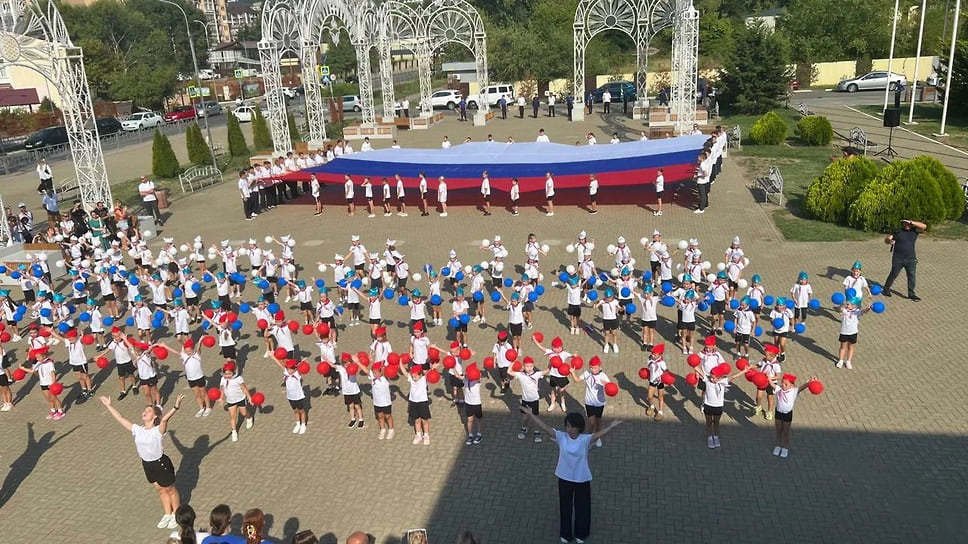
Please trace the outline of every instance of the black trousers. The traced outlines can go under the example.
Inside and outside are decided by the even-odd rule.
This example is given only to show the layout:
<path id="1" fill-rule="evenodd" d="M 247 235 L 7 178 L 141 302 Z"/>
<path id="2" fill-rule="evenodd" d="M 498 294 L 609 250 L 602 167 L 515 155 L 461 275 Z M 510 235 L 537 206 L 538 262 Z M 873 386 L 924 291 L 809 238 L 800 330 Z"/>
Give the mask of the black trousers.
<path id="1" fill-rule="evenodd" d="M 45 179 L 41 179 L 37 189 L 38 193 L 39 192 L 53 191 L 53 178 L 47 178 Z"/>
<path id="2" fill-rule="evenodd" d="M 610 102 L 603 102 L 603 113 L 610 113 Z"/>
<path id="3" fill-rule="evenodd" d="M 551 117 L 555 117 L 556 115 L 555 107 L 554 105 L 550 105 L 548 106 L 549 116 Z"/>
<path id="4" fill-rule="evenodd" d="M 252 210 L 252 201 L 253 199 L 250 195 L 250 197 L 242 199 L 242 205 L 245 218 L 247 219 L 251 218 Z"/>
<path id="5" fill-rule="evenodd" d="M 559 492 L 560 518 L 560 537 L 568 541 L 578 538 L 583 540 L 587 539 L 590 533 L 591 515 L 591 482 L 573 482 L 559 478 L 558 482 Z"/>
<path id="6" fill-rule="evenodd" d="M 538 117 L 539 107 L 540 106 L 532 106 L 533 112 L 533 117 L 536 118 Z"/>
<path id="7" fill-rule="evenodd" d="M 154 219 L 156 223 L 160 224 L 161 221 L 160 214 L 158 207 L 157 200 L 153 200 L 149 201 L 143 201 L 143 205 L 146 213 L 151 215 Z"/>
<path id="8" fill-rule="evenodd" d="M 519 117 L 523 119 L 525 115 L 525 106 L 518 106 L 519 112 Z"/>
<path id="9" fill-rule="evenodd" d="M 703 210 L 708 206 L 708 199 L 709 183 L 699 183 L 698 186 L 699 201 L 698 202 L 698 209 Z"/>
<path id="10" fill-rule="evenodd" d="M 501 106 L 502 118 L 503 119 L 507 119 L 507 105 L 505 104 Z"/>
<path id="11" fill-rule="evenodd" d="M 261 213 L 262 209 L 261 198 L 261 191 L 252 191 L 250 195 L 250 213 Z"/>
<path id="12" fill-rule="evenodd" d="M 894 258 L 892 261 L 892 266 L 888 277 L 883 286 L 883 289 L 889 290 L 903 268 L 906 274 L 908 296 L 912 297 L 916 296 L 916 275 L 917 259 L 910 259 Z"/>
<path id="13" fill-rule="evenodd" d="M 573 105 L 571 104 L 570 103 L 567 107 L 567 113 L 569 122 L 570 121 L 572 120 Z"/>

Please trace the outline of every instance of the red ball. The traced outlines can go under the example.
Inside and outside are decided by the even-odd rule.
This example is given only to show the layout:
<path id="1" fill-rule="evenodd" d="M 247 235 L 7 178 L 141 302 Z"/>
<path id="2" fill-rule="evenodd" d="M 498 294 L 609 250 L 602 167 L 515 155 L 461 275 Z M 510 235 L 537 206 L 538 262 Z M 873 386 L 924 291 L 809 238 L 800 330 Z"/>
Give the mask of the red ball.
<path id="1" fill-rule="evenodd" d="M 691 386 L 695 386 L 698 384 L 699 380 L 698 376 L 695 372 L 691 372 L 686 375 L 686 380 L 687 384 Z"/>
<path id="2" fill-rule="evenodd" d="M 82 336 L 80 340 L 83 345 L 90 345 L 94 343 L 95 339 L 93 335 L 89 334 L 86 334 Z"/>
<path id="3" fill-rule="evenodd" d="M 352 363 L 345 365 L 345 369 L 348 376 L 352 376 L 358 374 L 360 369 L 359 365 Z"/>
<path id="4" fill-rule="evenodd" d="M 256 392 L 251 395 L 251 401 L 253 405 L 258 406 L 262 406 L 265 401 L 265 395 L 260 392 Z"/>
<path id="5" fill-rule="evenodd" d="M 319 363 L 318 363 L 316 368 L 318 373 L 322 375 L 328 375 L 331 371 L 331 366 L 328 362 L 324 361 Z"/>
<path id="6" fill-rule="evenodd" d="M 352 355 L 346 352 L 342 352 L 340 356 L 340 358 L 341 362 L 345 364 L 351 361 L 352 361 Z"/>
<path id="7" fill-rule="evenodd" d="M 748 381 L 752 383 L 755 377 L 758 372 L 755 369 L 751 368 L 746 371 L 744 375 L 747 380 Z"/>
<path id="8" fill-rule="evenodd" d="M 282 347 L 278 347 L 273 351 L 274 356 L 278 359 L 286 359 L 288 355 L 288 351 L 284 348 Z"/>
<path id="9" fill-rule="evenodd" d="M 208 309 L 203 311 L 203 316 L 204 314 L 206 318 L 212 319 L 214 315 L 214 311 L 212 309 Z"/>
<path id="10" fill-rule="evenodd" d="M 483 364 L 486 369 L 493 369 L 495 365 L 494 357 L 489 356 L 484 359 Z"/>
<path id="11" fill-rule="evenodd" d="M 459 355 L 461 359 L 465 361 L 469 360 L 472 356 L 471 350 L 468 349 L 468 348 L 464 348 L 460 350 Z"/>
<path id="12" fill-rule="evenodd" d="M 536 332 L 532 334 L 532 338 L 536 341 L 540 343 L 543 342 L 544 338 L 543 333 L 539 332 Z"/>
<path id="13" fill-rule="evenodd" d="M 411 355 L 408 353 L 403 353 L 400 357 L 400 363 L 403 365 L 409 365 L 412 359 Z"/>
<path id="14" fill-rule="evenodd" d="M 391 365 L 384 368 L 384 375 L 389 379 L 394 380 L 398 378 L 399 374 L 399 366 L 395 365 Z"/>
<path id="15" fill-rule="evenodd" d="M 399 365 L 400 357 L 397 353 L 392 352 L 387 355 L 386 361 L 389 365 L 394 366 Z"/>
<path id="16" fill-rule="evenodd" d="M 305 361 L 303 361 L 298 364 L 297 369 L 300 374 L 305 375 L 309 374 L 311 370 L 311 367 L 309 363 Z"/>
<path id="17" fill-rule="evenodd" d="M 39 331 L 39 335 L 42 337 L 46 338 L 51 336 L 51 332 L 49 328 L 46 327 L 42 327 Z"/>
<path id="18" fill-rule="evenodd" d="M 302 326 L 302 333 L 305 335 L 310 335 L 315 331 L 314 327 L 310 324 L 306 324 Z"/>
<path id="19" fill-rule="evenodd" d="M 443 360 L 443 366 L 448 369 L 452 369 L 455 368 L 456 364 L 456 360 L 453 356 L 447 355 Z"/>
<path id="20" fill-rule="evenodd" d="M 753 379 L 754 385 L 759 389 L 766 389 L 769 385 L 769 380 L 766 375 L 762 373 L 758 373 Z"/>
<path id="21" fill-rule="evenodd" d="M 233 323 L 238 320 L 238 315 L 234 312 L 229 312 L 227 315 L 227 319 L 229 323 Z"/>
<path id="22" fill-rule="evenodd" d="M 296 332 L 298 331 L 300 327 L 298 322 L 294 320 L 290 320 L 288 324 L 288 327 L 291 332 Z"/>
<path id="23" fill-rule="evenodd" d="M 330 328 L 328 323 L 319 323 L 316 327 L 316 331 L 318 335 L 323 336 L 328 336 L 330 332 Z"/>
<path id="24" fill-rule="evenodd" d="M 10 341 L 12 337 L 11 336 L 9 332 L 3 331 L 0 335 L 0 343 L 5 343 Z"/>
<path id="25" fill-rule="evenodd" d="M 5 331 L 6 327 L 6 324 L 2 323 L 0 323 L 0 331 Z"/>
<path id="26" fill-rule="evenodd" d="M 51 394 L 55 396 L 59 396 L 63 392 L 64 388 L 63 384 L 58 382 L 54 382 L 49 386 L 49 390 Z"/>
<path id="27" fill-rule="evenodd" d="M 218 401 L 221 397 L 221 393 L 220 389 L 216 388 L 210 388 L 207 392 L 208 398 L 212 401 Z"/>
<path id="28" fill-rule="evenodd" d="M 824 388 L 823 384 L 817 380 L 813 380 L 808 383 L 808 388 L 811 393 L 815 395 L 819 395 L 823 392 Z"/>
<path id="29" fill-rule="evenodd" d="M 365 352 L 362 351 L 357 353 L 357 360 L 359 364 L 365 367 L 368 367 L 370 363 L 369 355 Z"/>
<path id="30" fill-rule="evenodd" d="M 202 345 L 208 348 L 214 347 L 216 343 L 216 339 L 210 335 L 204 335 L 200 340 Z"/>
<path id="31" fill-rule="evenodd" d="M 745 358 L 741 358 L 736 360 L 736 363 L 737 369 L 742 370 L 746 370 L 749 366 L 749 361 Z"/>
<path id="32" fill-rule="evenodd" d="M 519 361 L 515 361 L 511 366 L 512 370 L 516 372 L 520 372 L 523 368 L 523 364 Z"/>
<path id="33" fill-rule="evenodd" d="M 619 392 L 619 388 L 617 384 L 613 382 L 609 382 L 605 384 L 604 389 L 605 393 L 610 397 L 615 397 Z"/>
<path id="34" fill-rule="evenodd" d="M 268 325 L 268 324 L 267 320 L 263 319 L 259 319 L 257 322 L 257 327 L 262 330 L 263 330 L 267 329 Z"/>
<path id="35" fill-rule="evenodd" d="M 15 381 L 20 381 L 26 378 L 26 372 L 22 369 L 21 368 L 17 368 L 12 372 L 12 376 Z"/>
<path id="36" fill-rule="evenodd" d="M 583 366 L 584 362 L 582 358 L 576 355 L 571 358 L 571 367 L 576 370 L 580 370 Z"/>
<path id="37" fill-rule="evenodd" d="M 109 360 L 105 357 L 101 356 L 103 357 L 98 357 L 96 360 L 96 366 L 101 369 L 107 368 L 109 365 Z"/>
<path id="38" fill-rule="evenodd" d="M 440 353 L 438 349 L 434 347 L 430 347 L 428 350 L 428 358 L 431 362 L 435 362 L 439 361 Z"/>
<path id="39" fill-rule="evenodd" d="M 687 358 L 687 364 L 693 368 L 698 367 L 701 363 L 701 357 L 697 354 L 690 354 Z"/>
<path id="40" fill-rule="evenodd" d="M 676 376 L 672 373 L 667 371 L 662 374 L 661 378 L 661 382 L 665 385 L 669 386 L 674 384 L 676 380 Z"/>
<path id="41" fill-rule="evenodd" d="M 479 381 L 481 378 L 481 371 L 477 367 L 471 366 L 466 371 L 465 376 L 468 381 Z"/>
<path id="42" fill-rule="evenodd" d="M 514 350 L 512 349 L 505 352 L 505 357 L 508 362 L 511 362 L 515 361 L 518 357 L 518 353 Z"/>
<path id="43" fill-rule="evenodd" d="M 638 372 L 639 376 L 642 380 L 649 380 L 650 376 L 650 372 L 648 368 L 646 367 L 642 367 L 644 368 L 640 368 Z"/>
<path id="44" fill-rule="evenodd" d="M 158 359 L 163 360 L 167 359 L 169 353 L 168 349 L 163 346 L 157 345 L 159 346 L 154 346 L 153 351 L 154 356 Z"/>
<path id="45" fill-rule="evenodd" d="M 439 372 L 435 369 L 431 369 L 427 374 L 426 378 L 429 384 L 435 384 L 439 382 L 441 377 Z"/>
<path id="46" fill-rule="evenodd" d="M 557 370 L 564 364 L 560 356 L 555 355 L 550 358 L 549 362 L 551 367 Z"/>

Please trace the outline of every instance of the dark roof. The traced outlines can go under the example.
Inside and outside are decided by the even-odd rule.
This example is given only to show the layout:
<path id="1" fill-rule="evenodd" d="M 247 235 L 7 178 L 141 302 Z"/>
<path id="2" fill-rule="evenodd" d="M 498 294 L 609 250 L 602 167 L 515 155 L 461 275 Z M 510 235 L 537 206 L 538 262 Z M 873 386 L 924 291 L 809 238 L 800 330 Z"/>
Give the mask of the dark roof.
<path id="1" fill-rule="evenodd" d="M 40 102 L 36 89 L 32 88 L 28 89 L 0 89 L 0 107 L 8 107 L 25 106 L 39 104 Z"/>

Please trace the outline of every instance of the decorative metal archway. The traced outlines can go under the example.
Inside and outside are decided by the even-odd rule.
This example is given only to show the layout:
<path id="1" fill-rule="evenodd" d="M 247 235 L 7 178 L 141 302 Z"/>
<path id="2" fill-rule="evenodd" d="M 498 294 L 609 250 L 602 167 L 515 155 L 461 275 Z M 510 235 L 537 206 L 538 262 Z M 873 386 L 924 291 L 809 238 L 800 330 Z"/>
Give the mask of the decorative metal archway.
<path id="1" fill-rule="evenodd" d="M 297 13 L 300 5 L 282 1 L 270 1 L 265 4 L 262 14 L 262 39 L 258 44 L 261 65 L 264 77 L 264 95 L 266 103 L 266 118 L 276 154 L 284 154 L 293 150 L 288 128 L 288 118 L 282 82 L 281 65 L 283 57 L 286 53 L 302 53 Z"/>
<path id="2" fill-rule="evenodd" d="M 0 25 L 0 66 L 16 65 L 33 70 L 43 76 L 55 86 L 60 94 L 63 117 L 82 203 L 90 210 L 99 201 L 110 203 L 112 198 L 98 134 L 91 95 L 84 65 L 82 49 L 73 44 L 58 10 L 52 1 L 42 7 L 36 0 L 24 0 L 14 4 L 14 17 L 4 17 Z"/>

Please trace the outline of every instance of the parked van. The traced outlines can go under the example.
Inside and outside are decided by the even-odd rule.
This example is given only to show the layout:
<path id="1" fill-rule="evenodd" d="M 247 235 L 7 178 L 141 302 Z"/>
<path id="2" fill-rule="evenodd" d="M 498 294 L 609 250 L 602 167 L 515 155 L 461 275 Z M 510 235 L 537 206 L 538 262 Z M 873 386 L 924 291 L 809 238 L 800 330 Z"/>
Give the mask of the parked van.
<path id="1" fill-rule="evenodd" d="M 65 126 L 55 126 L 42 129 L 29 136 L 24 143 L 24 148 L 28 150 L 38 149 L 65 144 L 68 142 L 68 135 Z"/>
<path id="2" fill-rule="evenodd" d="M 488 106 L 496 106 L 501 96 L 505 96 L 509 106 L 514 97 L 514 87 L 510 84 L 494 84 L 486 87 L 482 92 L 486 97 Z M 468 108 L 478 108 L 477 103 L 481 93 L 472 93 L 467 98 Z"/>

